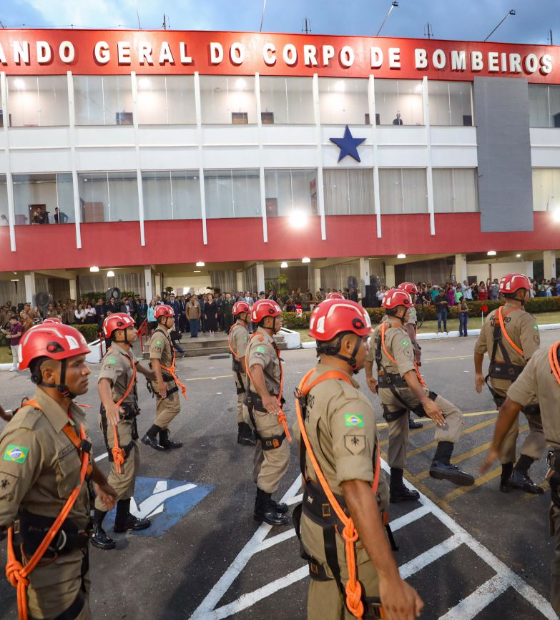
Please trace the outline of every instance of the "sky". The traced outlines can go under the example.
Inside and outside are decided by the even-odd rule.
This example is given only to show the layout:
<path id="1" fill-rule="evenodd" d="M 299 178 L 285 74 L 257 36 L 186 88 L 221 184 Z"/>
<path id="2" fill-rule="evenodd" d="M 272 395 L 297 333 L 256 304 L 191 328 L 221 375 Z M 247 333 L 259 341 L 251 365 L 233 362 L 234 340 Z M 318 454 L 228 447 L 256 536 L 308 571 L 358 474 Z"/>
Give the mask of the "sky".
<path id="1" fill-rule="evenodd" d="M 259 31 L 264 0 L 9 0 L 0 4 L 0 19 L 4 27 L 60 28 L 72 26 L 86 28 L 138 28 L 138 13 L 141 27 L 145 29 L 159 29 L 162 25 L 164 12 L 168 18 L 170 28 L 180 30 Z M 399 7 L 394 9 L 383 30 L 383 36 L 424 38 L 426 22 L 430 22 L 435 39 L 470 40 L 483 40 L 511 8 L 518 14 L 508 18 L 490 40 L 505 42 L 543 44 L 548 42 L 548 32 L 552 29 L 554 43 L 560 44 L 560 0 L 399 0 Z M 302 31 L 304 18 L 310 19 L 311 33 L 320 34 L 353 35 L 374 36 L 391 4 L 390 0 L 266 0 L 266 9 L 263 28 L 264 32 L 298 33 Z"/>

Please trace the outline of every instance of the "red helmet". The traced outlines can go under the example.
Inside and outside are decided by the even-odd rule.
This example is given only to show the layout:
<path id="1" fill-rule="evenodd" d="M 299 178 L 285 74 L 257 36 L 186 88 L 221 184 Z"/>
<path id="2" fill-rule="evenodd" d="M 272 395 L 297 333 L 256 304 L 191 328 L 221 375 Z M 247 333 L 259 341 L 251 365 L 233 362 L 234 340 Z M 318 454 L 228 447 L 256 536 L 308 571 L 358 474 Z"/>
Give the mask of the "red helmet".
<path id="1" fill-rule="evenodd" d="M 157 319 L 160 317 L 174 317 L 175 313 L 174 314 L 174 310 L 171 306 L 167 305 L 158 305 L 155 310 L 154 313 L 154 318 Z"/>
<path id="2" fill-rule="evenodd" d="M 243 301 L 238 301 L 233 305 L 232 312 L 233 315 L 237 315 L 241 313 L 249 313 L 251 312 L 251 308 L 247 302 Z"/>
<path id="3" fill-rule="evenodd" d="M 46 357 L 56 360 L 62 360 L 89 353 L 90 350 L 84 337 L 77 329 L 67 325 L 46 324 L 48 325 L 39 325 L 27 331 L 23 336 L 19 345 L 20 369 L 26 369 L 35 358 Z"/>
<path id="4" fill-rule="evenodd" d="M 512 294 L 521 288 L 529 290 L 531 289 L 531 284 L 529 279 L 526 275 L 522 274 L 509 274 L 503 277 L 502 277 L 499 283 L 499 291 L 504 294 Z"/>
<path id="5" fill-rule="evenodd" d="M 279 305 L 272 300 L 264 299 L 262 300 L 257 300 L 254 304 L 252 308 L 252 321 L 255 323 L 260 323 L 264 318 L 269 317 L 276 317 L 282 314 L 282 311 Z"/>
<path id="6" fill-rule="evenodd" d="M 344 297 L 341 293 L 335 292 L 331 292 L 326 295 L 326 300 L 336 299 L 341 300 L 345 299 L 344 298 Z"/>
<path id="7" fill-rule="evenodd" d="M 399 289 L 390 289 L 384 296 L 382 302 L 382 307 L 389 309 L 393 309 L 399 306 L 403 306 L 409 309 L 413 304 L 410 295 L 406 291 Z"/>
<path id="8" fill-rule="evenodd" d="M 104 320 L 103 325 L 103 331 L 106 338 L 110 338 L 116 330 L 124 330 L 130 327 L 135 325 L 134 321 L 128 314 L 124 313 L 115 313 L 110 315 Z"/>
<path id="9" fill-rule="evenodd" d="M 43 325 L 54 324 L 62 324 L 62 320 L 60 318 L 56 317 L 49 317 L 51 318 L 46 318 L 42 323 Z"/>
<path id="10" fill-rule="evenodd" d="M 398 287 L 398 289 L 406 291 L 410 295 L 416 295 L 418 294 L 418 290 L 415 284 L 410 282 L 402 282 Z"/>
<path id="11" fill-rule="evenodd" d="M 339 333 L 346 332 L 352 332 L 362 337 L 371 334 L 371 321 L 368 313 L 362 306 L 355 302 L 350 300 L 329 299 L 317 305 L 312 312 L 310 320 L 310 330 L 309 335 L 313 338 L 320 341 L 329 341 L 336 337 Z"/>

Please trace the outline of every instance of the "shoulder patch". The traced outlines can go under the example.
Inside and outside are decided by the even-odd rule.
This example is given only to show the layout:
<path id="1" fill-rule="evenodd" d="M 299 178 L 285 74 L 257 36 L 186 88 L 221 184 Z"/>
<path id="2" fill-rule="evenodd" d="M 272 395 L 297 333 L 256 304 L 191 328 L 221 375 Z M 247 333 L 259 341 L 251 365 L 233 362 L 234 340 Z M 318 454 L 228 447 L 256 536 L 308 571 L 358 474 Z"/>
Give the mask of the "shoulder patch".
<path id="1" fill-rule="evenodd" d="M 345 426 L 351 427 L 364 428 L 364 422 L 363 415 L 351 414 L 345 414 Z"/>
<path id="2" fill-rule="evenodd" d="M 357 455 L 364 451 L 366 444 L 365 439 L 365 435 L 346 435 L 344 438 L 345 447 L 354 455 Z"/>
<path id="3" fill-rule="evenodd" d="M 535 324 L 534 323 L 533 328 L 535 331 L 539 331 L 539 328 L 537 324 Z"/>
<path id="4" fill-rule="evenodd" d="M 23 464 L 28 456 L 29 448 L 12 444 L 7 446 L 7 447 L 3 457 L 3 461 L 14 462 Z"/>
<path id="5" fill-rule="evenodd" d="M 112 357 L 109 357 L 106 361 L 107 364 L 117 364 L 117 359 Z"/>
<path id="6" fill-rule="evenodd" d="M 256 348 L 256 352 L 258 353 L 265 354 L 266 352 L 266 347 L 263 345 L 258 345 Z"/>
<path id="7" fill-rule="evenodd" d="M 406 347 L 410 345 L 410 341 L 408 339 L 404 339 L 401 341 L 401 345 L 404 347 Z"/>
<path id="8" fill-rule="evenodd" d="M 155 342 L 156 346 L 163 346 L 163 342 L 162 340 L 158 340 Z"/>

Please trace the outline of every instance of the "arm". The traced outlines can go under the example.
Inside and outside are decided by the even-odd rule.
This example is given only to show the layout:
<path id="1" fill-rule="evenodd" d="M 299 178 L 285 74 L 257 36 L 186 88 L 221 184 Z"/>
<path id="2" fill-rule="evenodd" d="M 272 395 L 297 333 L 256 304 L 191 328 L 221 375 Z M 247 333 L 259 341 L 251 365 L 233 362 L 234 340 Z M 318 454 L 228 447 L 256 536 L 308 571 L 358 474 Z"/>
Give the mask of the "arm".
<path id="1" fill-rule="evenodd" d="M 113 488 L 109 485 L 105 476 L 98 467 L 93 459 L 91 463 L 93 471 L 92 477 L 96 494 L 104 505 L 107 511 L 111 510 L 114 506 L 118 497 Z"/>
<path id="2" fill-rule="evenodd" d="M 519 413 L 521 411 L 522 405 L 514 401 L 507 397 L 505 402 L 500 409 L 495 429 L 492 445 L 480 469 L 481 474 L 485 473 L 498 458 L 499 450 L 507 433 L 516 421 Z"/>
<path id="3" fill-rule="evenodd" d="M 476 352 L 474 354 L 475 376 L 475 387 L 476 391 L 480 394 L 485 383 L 483 374 L 482 369 L 484 354 Z"/>
<path id="4" fill-rule="evenodd" d="M 253 384 L 258 394 L 261 398 L 264 406 L 268 412 L 277 415 L 281 410 L 279 400 L 275 397 L 270 395 L 266 387 L 263 368 L 260 364 L 254 364 L 250 369 Z"/>
<path id="5" fill-rule="evenodd" d="M 152 381 L 156 381 L 157 379 L 156 373 L 151 369 L 147 368 L 138 362 L 136 365 L 136 370 L 146 377 L 148 380 Z"/>
<path id="6" fill-rule="evenodd" d="M 423 608 L 423 602 L 414 589 L 402 580 L 386 536 L 376 498 L 370 485 L 362 480 L 353 480 L 341 483 L 343 494 L 361 541 L 379 577 L 379 585 L 381 602 L 390 618 L 408 620 L 417 617 Z"/>
<path id="7" fill-rule="evenodd" d="M 418 380 L 415 370 L 410 370 L 405 373 L 403 377 L 406 382 L 408 387 L 418 399 L 422 405 L 427 416 L 434 420 L 437 424 L 441 426 L 445 425 L 445 420 L 439 407 L 434 401 L 429 398 Z"/>
<path id="8" fill-rule="evenodd" d="M 373 393 L 377 393 L 377 381 L 373 374 L 373 360 L 366 359 L 365 365 L 366 381 L 368 386 Z"/>
<path id="9" fill-rule="evenodd" d="M 7 413 L 0 404 L 0 418 L 1 418 L 6 421 L 10 421 L 12 417 L 12 416 Z"/>
<path id="10" fill-rule="evenodd" d="M 125 412 L 121 407 L 117 407 L 115 402 L 113 400 L 111 389 L 112 385 L 111 380 L 107 378 L 101 378 L 98 383 L 98 391 L 101 402 L 105 410 L 108 423 L 112 426 L 114 426 L 118 424 L 120 420 L 120 414 Z"/>
<path id="11" fill-rule="evenodd" d="M 167 387 L 163 379 L 161 368 L 161 363 L 159 359 L 153 358 L 149 361 L 151 361 L 152 368 L 155 374 L 158 385 L 158 391 L 161 398 L 167 398 Z"/>

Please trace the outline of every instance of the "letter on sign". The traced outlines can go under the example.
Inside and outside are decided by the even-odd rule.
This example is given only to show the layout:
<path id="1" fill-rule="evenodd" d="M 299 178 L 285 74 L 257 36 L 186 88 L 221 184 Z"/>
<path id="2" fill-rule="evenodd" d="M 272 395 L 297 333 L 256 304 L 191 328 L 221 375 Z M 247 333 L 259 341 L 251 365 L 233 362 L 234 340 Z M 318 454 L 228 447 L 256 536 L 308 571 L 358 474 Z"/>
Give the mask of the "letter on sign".
<path id="1" fill-rule="evenodd" d="M 400 48 L 389 48 L 389 67 L 393 69 L 394 68 L 401 68 L 400 53 L 401 53 Z"/>
<path id="2" fill-rule="evenodd" d="M 210 42 L 210 60 L 211 64 L 215 65 L 221 63 L 223 60 L 223 48 L 221 44 L 216 42 Z"/>
<path id="3" fill-rule="evenodd" d="M 426 69 L 428 66 L 427 53 L 425 49 L 417 48 L 415 51 L 415 65 L 416 69 Z"/>
<path id="4" fill-rule="evenodd" d="M 103 41 L 100 41 L 96 43 L 94 50 L 94 56 L 97 63 L 104 65 L 108 63 L 110 59 L 110 55 L 109 46 L 107 42 Z"/>
<path id="5" fill-rule="evenodd" d="M 37 41 L 36 46 L 37 60 L 39 64 L 48 64 L 52 59 L 52 49 L 50 45 L 45 41 Z"/>
<path id="6" fill-rule="evenodd" d="M 273 43 L 266 43 L 263 48 L 263 60 L 267 66 L 273 66 L 276 62 L 276 49 Z"/>

